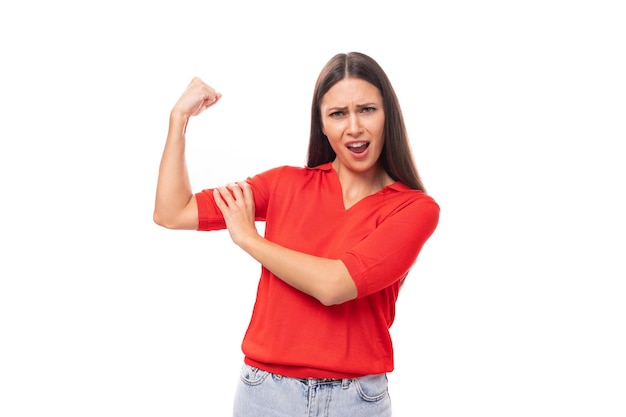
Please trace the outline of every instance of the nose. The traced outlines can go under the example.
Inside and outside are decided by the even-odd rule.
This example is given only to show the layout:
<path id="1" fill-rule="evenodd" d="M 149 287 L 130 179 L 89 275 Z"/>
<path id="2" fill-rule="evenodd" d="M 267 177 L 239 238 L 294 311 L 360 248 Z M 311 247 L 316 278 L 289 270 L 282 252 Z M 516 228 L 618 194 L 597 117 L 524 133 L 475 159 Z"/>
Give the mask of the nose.
<path id="1" fill-rule="evenodd" d="M 362 127 L 358 115 L 354 114 L 352 114 L 349 119 L 349 122 L 348 131 L 351 135 L 358 136 L 362 131 Z"/>

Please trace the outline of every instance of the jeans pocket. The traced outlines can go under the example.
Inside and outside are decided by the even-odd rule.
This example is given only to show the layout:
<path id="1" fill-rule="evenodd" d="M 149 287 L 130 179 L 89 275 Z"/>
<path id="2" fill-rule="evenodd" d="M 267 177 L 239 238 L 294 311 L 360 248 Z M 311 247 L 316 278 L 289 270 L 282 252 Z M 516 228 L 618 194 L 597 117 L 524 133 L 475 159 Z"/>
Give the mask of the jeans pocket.
<path id="1" fill-rule="evenodd" d="M 252 386 L 258 385 L 264 382 L 264 381 L 270 373 L 248 365 L 244 364 L 241 369 L 240 377 L 243 383 L 247 385 Z"/>
<path id="2" fill-rule="evenodd" d="M 379 401 L 388 396 L 388 380 L 386 374 L 380 374 L 378 375 L 371 375 L 358 378 L 354 380 L 357 392 L 364 401 L 373 402 Z"/>

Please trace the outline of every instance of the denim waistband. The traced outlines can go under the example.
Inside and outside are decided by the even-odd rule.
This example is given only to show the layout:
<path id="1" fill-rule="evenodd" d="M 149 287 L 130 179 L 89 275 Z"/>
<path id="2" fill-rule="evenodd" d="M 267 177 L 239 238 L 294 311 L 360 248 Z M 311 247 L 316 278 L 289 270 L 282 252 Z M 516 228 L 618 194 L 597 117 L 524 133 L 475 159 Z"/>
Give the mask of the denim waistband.
<path id="1" fill-rule="evenodd" d="M 324 384 L 329 385 L 337 385 L 341 384 L 343 388 L 347 388 L 352 380 L 352 378 L 292 378 L 299 381 L 309 386 L 324 385 Z"/>

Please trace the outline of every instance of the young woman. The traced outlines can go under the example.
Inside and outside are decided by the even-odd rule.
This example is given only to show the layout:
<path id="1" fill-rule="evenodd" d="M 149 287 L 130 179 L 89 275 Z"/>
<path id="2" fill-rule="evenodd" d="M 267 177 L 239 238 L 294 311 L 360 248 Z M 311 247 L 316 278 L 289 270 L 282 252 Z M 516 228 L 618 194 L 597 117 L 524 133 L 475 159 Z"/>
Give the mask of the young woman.
<path id="1" fill-rule="evenodd" d="M 191 191 L 185 160 L 185 130 L 190 117 L 199 114 L 219 101 L 221 94 L 195 77 L 170 112 L 169 130 L 159 170 L 154 217 L 156 224 L 173 229 L 214 230 L 227 228 L 233 241 L 262 265 L 256 301 L 242 347 L 245 357 L 234 405 L 234 417 L 321 415 L 339 417 L 392 416 L 386 375 L 394 369 L 393 349 L 389 331 L 394 319 L 396 299 L 402 283 L 439 221 L 439 205 L 426 193 L 414 162 L 400 106 L 388 77 L 375 60 L 365 54 L 354 52 L 334 55 L 323 68 L 316 83 L 313 96 L 308 161 L 305 167 L 282 166 L 248 177 L 246 181 L 196 192 Z M 265 235 L 258 234 L 254 221 L 265 221 Z"/>

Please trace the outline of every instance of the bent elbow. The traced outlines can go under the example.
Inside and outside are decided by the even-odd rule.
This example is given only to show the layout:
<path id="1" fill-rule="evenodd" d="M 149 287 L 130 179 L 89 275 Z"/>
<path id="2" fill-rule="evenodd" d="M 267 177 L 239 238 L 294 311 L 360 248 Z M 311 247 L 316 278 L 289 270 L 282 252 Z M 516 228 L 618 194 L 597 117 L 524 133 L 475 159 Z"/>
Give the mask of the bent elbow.
<path id="1" fill-rule="evenodd" d="M 317 298 L 319 302 L 328 307 L 329 306 L 338 305 L 357 298 L 358 292 L 355 284 L 351 277 L 348 278 L 338 279 L 334 285 L 329 285 L 321 291 Z"/>
<path id="2" fill-rule="evenodd" d="M 347 296 L 344 294 L 340 294 L 331 294 L 324 296 L 320 296 L 318 299 L 319 302 L 325 306 L 328 307 L 335 305 L 339 305 L 356 298 L 357 297 Z"/>
<path id="3" fill-rule="evenodd" d="M 156 209 L 153 213 L 153 221 L 156 225 L 164 227 L 166 227 L 164 221 Z"/>
<path id="4" fill-rule="evenodd" d="M 195 202 L 190 201 L 184 204 L 179 205 L 175 204 L 167 204 L 164 202 L 157 201 L 153 209 L 153 219 L 154 223 L 167 229 L 180 230 L 195 230 L 198 225 L 198 216 Z"/>
<path id="5" fill-rule="evenodd" d="M 174 229 L 176 228 L 172 222 L 167 220 L 167 218 L 163 217 L 159 212 L 155 210 L 153 214 L 153 221 L 156 225 L 169 229 Z"/>
<path id="6" fill-rule="evenodd" d="M 188 213 L 183 212 L 177 213 L 171 213 L 167 211 L 155 210 L 153 214 L 153 219 L 154 223 L 167 229 L 176 230 L 197 230 L 197 225 L 198 223 L 197 218 L 195 218 Z"/>
<path id="7" fill-rule="evenodd" d="M 321 298 L 321 297 L 317 299 L 320 303 L 326 307 L 328 307 L 341 304 L 349 300 L 345 300 L 337 297 L 333 297 Z"/>
<path id="8" fill-rule="evenodd" d="M 326 307 L 330 307 L 330 306 L 338 304 L 333 297 L 329 297 L 322 294 L 317 297 L 316 297 L 319 302 Z"/>

